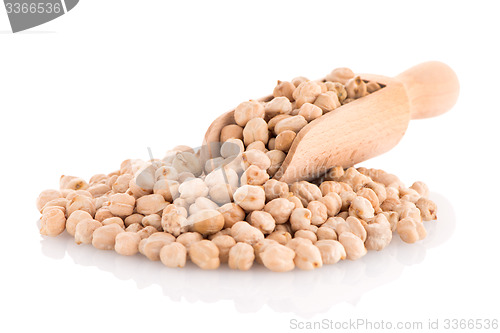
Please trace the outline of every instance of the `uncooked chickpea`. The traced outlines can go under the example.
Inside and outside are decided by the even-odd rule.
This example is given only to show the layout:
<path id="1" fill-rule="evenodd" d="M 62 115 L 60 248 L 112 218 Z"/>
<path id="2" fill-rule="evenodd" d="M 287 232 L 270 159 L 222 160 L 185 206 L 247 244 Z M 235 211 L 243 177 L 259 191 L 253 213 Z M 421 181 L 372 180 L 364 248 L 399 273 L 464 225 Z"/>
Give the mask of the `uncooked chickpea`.
<path id="1" fill-rule="evenodd" d="M 85 219 L 93 219 L 93 218 L 88 212 L 80 210 L 76 210 L 70 215 L 66 221 L 66 229 L 68 233 L 72 236 L 76 235 L 75 234 L 77 224 L 81 221 Z"/>
<path id="2" fill-rule="evenodd" d="M 203 239 L 203 237 L 200 233 L 196 232 L 188 232 L 180 234 L 175 241 L 183 244 L 186 248 L 189 257 L 190 246 L 194 243 L 199 241 Z"/>
<path id="3" fill-rule="evenodd" d="M 273 217 L 270 213 L 263 211 L 253 211 L 250 215 L 250 224 L 254 227 L 258 228 L 263 234 L 270 234 L 275 229 L 276 223 Z"/>
<path id="4" fill-rule="evenodd" d="M 252 245 L 259 241 L 264 239 L 264 235 L 259 229 L 252 226 L 248 223 L 243 221 L 241 221 L 234 224 L 231 228 L 231 236 L 238 242 L 244 242 L 248 243 Z"/>
<path id="5" fill-rule="evenodd" d="M 344 101 L 347 97 L 347 93 L 345 89 L 344 85 L 339 82 L 325 82 L 325 84 L 329 92 L 330 91 L 334 92 L 337 94 L 338 100 L 341 103 L 345 102 Z"/>
<path id="6" fill-rule="evenodd" d="M 206 270 L 211 269 L 217 269 L 220 264 L 218 247 L 212 242 L 208 240 L 202 240 L 192 244 L 189 251 L 192 262 L 201 268 Z"/>
<path id="7" fill-rule="evenodd" d="M 266 115 L 269 119 L 279 114 L 287 114 L 291 112 L 292 110 L 292 105 L 290 101 L 287 97 L 275 97 L 265 105 L 265 109 Z"/>
<path id="8" fill-rule="evenodd" d="M 60 189 L 85 190 L 89 187 L 89 185 L 86 181 L 81 178 L 72 176 L 67 176 L 63 175 L 60 179 Z"/>
<path id="9" fill-rule="evenodd" d="M 269 158 L 271 162 L 271 166 L 266 170 L 270 177 L 274 176 L 281 166 L 286 157 L 286 155 L 283 151 L 279 150 L 271 150 L 266 153 L 266 154 Z"/>
<path id="10" fill-rule="evenodd" d="M 364 226 L 365 222 L 353 216 L 348 216 L 345 221 L 345 225 L 349 228 L 345 231 L 348 231 L 352 233 L 358 237 L 364 242 L 365 241 L 367 237 L 367 233 Z M 338 232 L 338 228 L 336 233 L 340 235 L 343 231 Z"/>
<path id="11" fill-rule="evenodd" d="M 108 225 L 99 227 L 93 232 L 92 237 L 92 245 L 98 249 L 105 250 L 110 250 L 114 249 L 115 243 L 115 239 L 118 234 L 126 231 L 117 224 L 113 223 Z M 78 232 L 78 227 L 82 222 L 77 225 L 77 230 Z"/>
<path id="12" fill-rule="evenodd" d="M 307 121 L 303 116 L 299 115 L 295 115 L 281 120 L 274 126 L 274 132 L 277 136 L 278 135 L 283 132 L 289 130 L 298 133 L 303 127 L 307 125 Z"/>
<path id="13" fill-rule="evenodd" d="M 311 211 L 305 208 L 297 208 L 292 211 L 290 218 L 290 222 L 292 227 L 292 231 L 295 231 L 303 229 L 307 229 L 307 227 L 311 224 L 311 220 L 312 216 Z"/>
<path id="14" fill-rule="evenodd" d="M 235 170 L 228 168 L 219 168 L 209 173 L 205 178 L 205 182 L 208 187 L 212 187 L 219 184 L 229 184 L 232 188 L 237 188 L 239 183 L 239 178 L 237 173 Z"/>
<path id="15" fill-rule="evenodd" d="M 266 237 L 266 239 L 270 239 L 275 241 L 283 245 L 285 245 L 290 241 L 292 237 L 290 233 L 286 231 L 282 230 L 277 230 L 275 231 L 274 231 Z"/>
<path id="16" fill-rule="evenodd" d="M 199 178 L 197 178 L 186 181 L 179 186 L 180 198 L 185 199 L 189 202 L 194 202 L 196 198 L 201 197 L 206 197 L 209 191 L 208 187 L 203 180 Z"/>
<path id="17" fill-rule="evenodd" d="M 325 204 L 319 201 L 310 201 L 307 207 L 308 210 L 310 210 L 312 215 L 311 220 L 311 224 L 316 225 L 320 225 L 324 223 L 327 219 L 328 217 L 328 212 L 327 208 Z"/>
<path id="18" fill-rule="evenodd" d="M 376 91 L 381 89 L 381 87 L 377 82 L 373 81 L 369 81 L 366 85 L 366 89 L 368 93 L 372 93 Z"/>
<path id="19" fill-rule="evenodd" d="M 223 158 L 227 158 L 234 155 L 238 155 L 244 151 L 245 147 L 242 140 L 233 138 L 231 138 L 227 140 L 221 145 L 220 152 L 220 153 Z"/>
<path id="20" fill-rule="evenodd" d="M 245 126 L 243 132 L 243 140 L 245 145 L 247 146 L 254 142 L 259 141 L 264 142 L 262 143 L 267 144 L 269 137 L 268 126 L 265 120 L 261 118 L 254 118 L 249 120 Z"/>
<path id="21" fill-rule="evenodd" d="M 277 198 L 270 201 L 265 205 L 264 210 L 272 215 L 275 220 L 277 224 L 282 224 L 287 222 L 295 206 L 292 202 L 284 198 Z"/>
<path id="22" fill-rule="evenodd" d="M 176 199 L 179 195 L 179 184 L 177 181 L 165 179 L 159 179 L 154 185 L 153 189 L 153 193 L 156 195 L 161 195 L 164 199 L 164 201 L 169 202 L 171 202 Z"/>
<path id="23" fill-rule="evenodd" d="M 233 199 L 233 193 L 234 191 L 232 187 L 228 184 L 218 184 L 216 185 L 211 187 L 209 191 L 209 195 L 212 200 L 216 203 L 219 204 L 223 204 L 231 202 Z"/>
<path id="24" fill-rule="evenodd" d="M 273 95 L 275 98 L 278 97 L 286 97 L 289 101 L 293 101 L 293 93 L 295 89 L 295 85 L 293 83 L 286 81 L 280 81 L 278 80 L 277 84 L 273 91 Z"/>
<path id="25" fill-rule="evenodd" d="M 265 205 L 265 193 L 263 188 L 258 186 L 250 185 L 243 185 L 237 189 L 234 193 L 233 198 L 236 204 L 237 204 L 247 212 L 258 210 L 262 210 Z"/>
<path id="26" fill-rule="evenodd" d="M 345 249 L 346 253 L 346 258 L 350 260 L 356 260 L 364 256 L 367 252 L 367 251 L 362 240 L 351 232 L 344 232 L 339 235 L 339 241 Z"/>
<path id="27" fill-rule="evenodd" d="M 162 216 L 161 216 L 158 214 L 149 214 L 151 215 L 144 216 L 144 218 L 142 220 L 142 225 L 145 226 L 151 226 L 158 230 L 159 231 L 163 231 L 162 224 Z"/>
<path id="28" fill-rule="evenodd" d="M 266 247 L 264 251 L 260 254 L 260 258 L 264 266 L 272 271 L 277 272 L 284 272 L 293 270 L 295 266 L 294 260 L 295 256 L 295 251 L 286 246 L 279 244 L 275 244 Z"/>
<path id="29" fill-rule="evenodd" d="M 170 166 L 163 165 L 156 169 L 155 174 L 155 179 L 156 181 L 165 179 L 166 180 L 177 180 L 178 176 L 178 171 L 174 168 Z"/>
<path id="30" fill-rule="evenodd" d="M 220 137 L 220 141 L 222 142 L 226 142 L 227 140 L 232 138 L 235 139 L 243 140 L 243 128 L 240 126 L 235 124 L 231 124 L 223 127 L 221 131 Z"/>
<path id="31" fill-rule="evenodd" d="M 160 251 L 160 259 L 163 264 L 168 267 L 175 268 L 181 268 L 185 266 L 187 257 L 187 251 L 184 245 L 178 242 L 172 242 L 162 247 Z"/>
<path id="32" fill-rule="evenodd" d="M 331 91 L 327 91 L 327 92 L 322 93 L 318 96 L 314 102 L 314 105 L 320 108 L 325 113 L 329 112 L 339 107 L 340 107 L 341 103 L 340 103 L 336 92 Z"/>
<path id="33" fill-rule="evenodd" d="M 353 199 L 349 208 L 349 215 L 361 218 L 361 219 L 366 220 L 374 217 L 375 210 L 369 200 L 361 196 L 355 196 L 357 197 Z"/>
<path id="34" fill-rule="evenodd" d="M 276 149 L 284 152 L 288 152 L 297 134 L 294 131 L 290 130 L 285 130 L 276 136 L 275 147 Z"/>
<path id="35" fill-rule="evenodd" d="M 92 185 L 101 184 L 106 184 L 106 179 L 107 181 L 108 176 L 104 174 L 95 174 L 90 178 L 88 183 L 92 186 Z"/>
<path id="36" fill-rule="evenodd" d="M 97 198 L 102 196 L 111 191 L 111 187 L 105 184 L 96 184 L 91 186 L 87 189 L 90 194 L 91 194 L 93 198 Z"/>
<path id="37" fill-rule="evenodd" d="M 342 207 L 342 200 L 340 196 L 336 193 L 335 192 L 331 192 L 326 195 L 326 196 L 322 197 L 317 200 L 318 201 L 322 203 L 326 206 L 327 212 L 328 217 L 332 217 L 337 215 L 340 211 Z"/>
<path id="38" fill-rule="evenodd" d="M 303 76 L 299 76 L 294 78 L 293 78 L 291 82 L 295 87 L 297 87 L 302 83 L 310 81 L 309 79 Z"/>
<path id="39" fill-rule="evenodd" d="M 275 150 L 276 148 L 276 139 L 275 137 L 271 137 L 268 142 L 267 146 L 269 150 Z"/>
<path id="40" fill-rule="evenodd" d="M 305 208 L 301 200 L 291 192 L 288 193 L 287 199 L 294 204 L 294 208 Z"/>
<path id="41" fill-rule="evenodd" d="M 43 207 L 49 202 L 52 200 L 56 199 L 63 198 L 63 197 L 60 191 L 56 190 L 45 190 L 40 193 L 40 194 L 37 199 L 36 202 L 37 209 L 41 212 Z"/>
<path id="42" fill-rule="evenodd" d="M 199 211 L 208 209 L 217 210 L 219 207 L 215 202 L 205 197 L 198 197 L 200 198 L 196 198 L 195 202 L 189 207 L 189 215 L 192 215 L 199 212 Z"/>
<path id="43" fill-rule="evenodd" d="M 120 217 L 124 217 L 132 214 L 134 210 L 135 204 L 136 201 L 134 197 L 124 193 L 118 193 L 110 196 L 110 202 L 109 209 L 111 213 L 115 215 Z"/>
<path id="44" fill-rule="evenodd" d="M 132 179 L 133 179 L 133 175 L 131 174 L 122 174 L 124 175 L 120 175 L 112 185 L 112 190 L 116 193 L 124 193 L 129 189 L 129 185 Z"/>
<path id="45" fill-rule="evenodd" d="M 423 182 L 419 181 L 415 182 L 409 187 L 419 193 L 420 196 L 426 198 L 427 198 L 429 194 L 429 189 L 427 185 Z"/>
<path id="46" fill-rule="evenodd" d="M 290 184 L 290 190 L 293 194 L 299 198 L 304 206 L 307 206 L 310 201 L 319 200 L 322 196 L 321 190 L 315 185 L 306 181 L 301 181 Z"/>
<path id="47" fill-rule="evenodd" d="M 330 73 L 326 76 L 326 80 L 334 82 L 338 82 L 344 85 L 345 85 L 348 80 L 352 79 L 355 75 L 352 70 L 348 68 L 343 67 L 341 68 L 337 68 L 335 69 Z"/>
<path id="48" fill-rule="evenodd" d="M 149 194 L 151 195 L 142 196 L 136 200 L 136 211 L 141 214 L 146 215 L 155 214 L 163 210 L 168 204 L 165 200 L 163 196 L 159 194 Z"/>
<path id="49" fill-rule="evenodd" d="M 402 188 L 399 193 L 400 193 L 401 200 L 405 201 L 409 201 L 415 204 L 420 197 L 420 194 L 415 190 L 410 188 Z"/>
<path id="50" fill-rule="evenodd" d="M 322 88 L 317 82 L 313 81 L 307 81 L 299 84 L 292 94 L 293 98 L 295 99 L 296 105 L 299 109 L 304 103 L 313 103 L 318 95 L 322 94 Z"/>
<path id="51" fill-rule="evenodd" d="M 250 165 L 245 171 L 242 175 L 240 180 L 242 185 L 262 185 L 267 181 L 269 180 L 269 175 L 266 171 L 259 168 L 258 166 L 254 165 Z"/>
<path id="52" fill-rule="evenodd" d="M 239 126 L 244 127 L 251 119 L 258 118 L 264 118 L 265 112 L 264 106 L 259 102 L 254 100 L 250 100 L 242 103 L 238 105 L 235 109 L 234 114 L 235 121 Z"/>
<path id="53" fill-rule="evenodd" d="M 115 216 L 115 215 L 112 214 L 109 209 L 109 205 L 107 206 L 105 206 L 97 210 L 95 215 L 94 218 L 98 221 L 102 222 L 104 219 Z"/>
<path id="54" fill-rule="evenodd" d="M 103 226 L 108 225 L 114 223 L 120 226 L 121 228 L 125 228 L 125 227 L 124 223 L 122 219 L 118 217 L 111 217 L 106 219 L 105 219 L 101 222 Z"/>
<path id="55" fill-rule="evenodd" d="M 79 210 L 83 210 L 88 212 L 91 216 L 95 216 L 96 211 L 95 206 L 95 204 L 92 198 L 88 196 L 84 195 L 77 194 L 71 199 L 67 199 L 69 200 L 66 205 L 66 213 L 69 217 L 74 211 Z"/>
<path id="56" fill-rule="evenodd" d="M 416 206 L 419 210 L 421 214 L 421 216 L 424 221 L 428 221 L 437 219 L 437 208 L 436 204 L 432 201 L 424 197 L 422 197 L 416 202 Z"/>
<path id="57" fill-rule="evenodd" d="M 337 240 L 337 235 L 334 229 L 327 226 L 322 226 L 320 227 L 319 227 L 316 233 L 317 239 L 320 240 Z"/>
<path id="58" fill-rule="evenodd" d="M 314 245 L 305 243 L 300 243 L 294 250 L 296 254 L 294 258 L 294 262 L 296 266 L 300 269 L 305 270 L 310 270 L 322 267 L 322 259 L 321 254 L 318 248 Z"/>
<path id="59" fill-rule="evenodd" d="M 239 241 L 236 245 L 232 246 L 229 252 L 228 257 L 228 264 L 231 269 L 236 269 L 245 271 L 251 268 L 255 259 L 254 250 L 251 245 Z"/>
<path id="60" fill-rule="evenodd" d="M 294 233 L 294 237 L 297 238 L 303 238 L 311 240 L 314 244 L 317 240 L 317 237 L 315 233 L 313 231 L 307 230 L 298 230 Z"/>
<path id="61" fill-rule="evenodd" d="M 203 169 L 200 161 L 196 155 L 192 153 L 188 152 L 177 152 L 172 162 L 172 166 L 176 169 L 178 173 L 185 172 L 189 172 L 197 177 L 201 175 L 203 171 Z"/>
<path id="62" fill-rule="evenodd" d="M 212 238 L 211 241 L 218 247 L 219 253 L 219 259 L 221 263 L 227 263 L 229 258 L 229 253 L 232 247 L 235 246 L 236 242 L 230 235 L 219 235 L 219 236 Z M 252 251 L 253 253 L 253 248 Z"/>
<path id="63" fill-rule="evenodd" d="M 114 248 L 117 253 L 122 255 L 129 256 L 135 255 L 138 251 L 139 242 L 142 240 L 139 234 L 131 232 L 124 232 L 116 235 Z"/>
<path id="64" fill-rule="evenodd" d="M 93 240 L 93 235 L 95 230 L 102 227 L 102 225 L 99 221 L 91 219 L 84 219 L 78 223 L 76 227 L 74 236 L 76 244 L 91 244 Z"/>
<path id="65" fill-rule="evenodd" d="M 402 219 L 398 221 L 396 229 L 400 237 L 404 242 L 409 243 L 414 243 L 419 240 L 421 240 L 425 238 L 427 234 L 422 222 L 416 221 L 409 217 Z"/>
<path id="66" fill-rule="evenodd" d="M 190 227 L 192 231 L 198 232 L 203 235 L 208 235 L 213 234 L 221 230 L 224 226 L 225 221 L 223 215 L 215 209 L 206 209 L 198 212 L 188 217 L 187 222 Z"/>
<path id="67" fill-rule="evenodd" d="M 227 203 L 219 208 L 218 211 L 223 215 L 224 219 L 224 228 L 231 228 L 236 222 L 243 221 L 245 217 L 245 212 L 241 207 L 234 203 Z"/>
<path id="68" fill-rule="evenodd" d="M 392 231 L 389 223 L 386 219 L 386 224 L 378 223 L 374 223 L 366 225 L 365 228 L 367 233 L 367 237 L 365 243 L 367 250 L 374 250 L 379 251 L 386 247 L 391 242 L 392 238 Z"/>
<path id="69" fill-rule="evenodd" d="M 288 184 L 285 183 L 274 179 L 270 179 L 265 183 L 263 187 L 265 192 L 266 198 L 268 202 L 274 199 L 286 197 L 288 194 L 289 189 Z"/>
<path id="70" fill-rule="evenodd" d="M 291 115 L 282 114 L 274 117 L 268 121 L 268 127 L 269 131 L 274 132 L 274 129 L 277 123 L 284 119 L 290 118 L 293 116 Z"/>
<path id="71" fill-rule="evenodd" d="M 143 229 L 144 227 L 139 223 L 135 223 L 131 224 L 127 227 L 125 229 L 126 232 L 129 232 L 136 233 Z"/>
<path id="72" fill-rule="evenodd" d="M 322 116 L 323 114 L 323 110 L 319 106 L 309 103 L 305 103 L 300 107 L 298 115 L 304 117 L 307 122 L 310 122 Z"/>
<path id="73" fill-rule="evenodd" d="M 357 195 L 363 197 L 368 200 L 371 204 L 375 211 L 380 211 L 380 204 L 379 199 L 377 195 L 372 189 L 365 187 L 363 187 L 356 192 Z"/>
<path id="74" fill-rule="evenodd" d="M 255 165 L 264 170 L 266 170 L 271 166 L 271 162 L 268 156 L 264 152 L 254 149 L 250 150 L 246 150 L 242 155 L 242 160 L 246 169 L 247 168 L 251 165 Z"/>
<path id="75" fill-rule="evenodd" d="M 319 249 L 321 256 L 323 264 L 327 265 L 331 264 L 335 264 L 341 260 L 346 259 L 347 255 L 345 250 L 342 244 L 335 240 L 318 240 L 314 245 Z"/>
<path id="76" fill-rule="evenodd" d="M 176 238 L 172 235 L 168 233 L 164 232 L 156 232 L 151 235 L 147 238 L 142 239 L 139 244 L 138 248 L 140 253 L 144 255 L 152 261 L 160 261 L 160 252 L 162 248 L 166 245 L 176 241 Z"/>
<path id="77" fill-rule="evenodd" d="M 62 233 L 65 229 L 66 220 L 65 215 L 60 209 L 52 209 L 45 211 L 42 215 L 41 220 L 41 225 L 40 234 L 47 236 L 56 236 Z"/>

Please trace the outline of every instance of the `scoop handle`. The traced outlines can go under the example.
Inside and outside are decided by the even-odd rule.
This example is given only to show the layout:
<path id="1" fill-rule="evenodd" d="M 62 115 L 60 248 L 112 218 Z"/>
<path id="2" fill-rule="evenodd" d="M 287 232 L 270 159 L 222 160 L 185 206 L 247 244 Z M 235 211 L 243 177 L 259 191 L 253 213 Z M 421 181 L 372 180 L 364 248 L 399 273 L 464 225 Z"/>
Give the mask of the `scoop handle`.
<path id="1" fill-rule="evenodd" d="M 437 116 L 451 109 L 457 100 L 459 92 L 459 84 L 457 76 L 450 67 L 443 63 L 435 61 L 418 64 L 395 77 L 404 84 L 410 103 L 410 107 L 411 119 L 419 119 L 433 117 Z"/>

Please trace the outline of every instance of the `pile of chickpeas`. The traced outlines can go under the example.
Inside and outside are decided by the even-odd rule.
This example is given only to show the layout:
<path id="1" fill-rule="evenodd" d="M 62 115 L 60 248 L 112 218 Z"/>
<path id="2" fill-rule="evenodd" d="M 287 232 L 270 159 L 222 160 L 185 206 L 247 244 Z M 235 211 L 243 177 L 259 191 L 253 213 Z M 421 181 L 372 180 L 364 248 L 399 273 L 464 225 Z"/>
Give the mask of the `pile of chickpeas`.
<path id="1" fill-rule="evenodd" d="M 203 269 L 215 269 L 225 262 L 231 269 L 248 270 L 256 262 L 273 271 L 281 272 L 299 269 L 310 270 L 345 259 L 354 260 L 361 258 L 370 250 L 380 251 L 390 243 L 395 231 L 404 242 L 413 243 L 427 237 L 423 221 L 436 219 L 436 205 L 428 197 L 428 187 L 422 182 L 416 182 L 408 188 L 396 176 L 377 169 L 335 167 L 313 181 L 299 181 L 288 184 L 272 178 L 279 169 L 297 134 L 305 125 L 340 106 L 380 89 L 379 83 L 362 81 L 348 68 L 337 68 L 322 81 L 311 81 L 303 77 L 278 83 L 273 92 L 274 98 L 267 102 L 249 100 L 237 106 L 234 113 L 235 123 L 222 128 L 217 157 L 202 162 L 201 151 L 185 146 L 179 146 L 168 152 L 163 160 L 125 160 L 116 172 L 94 175 L 88 182 L 81 178 L 63 175 L 60 179 L 59 190 L 45 190 L 37 198 L 37 208 L 42 213 L 40 234 L 50 236 L 57 236 L 66 230 L 78 244 L 90 244 L 99 249 L 116 251 L 119 255 L 131 256 L 139 253 L 151 260 L 158 261 L 169 267 L 184 267 L 188 259 Z"/>

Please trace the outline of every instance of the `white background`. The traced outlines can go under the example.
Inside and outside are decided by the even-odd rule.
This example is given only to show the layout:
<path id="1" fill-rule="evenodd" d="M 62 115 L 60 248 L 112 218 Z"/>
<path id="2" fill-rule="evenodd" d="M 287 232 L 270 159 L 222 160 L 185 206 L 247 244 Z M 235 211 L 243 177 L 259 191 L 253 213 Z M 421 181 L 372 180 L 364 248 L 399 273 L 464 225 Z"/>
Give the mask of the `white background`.
<path id="1" fill-rule="evenodd" d="M 494 2 L 377 2 L 289 1 L 259 2 L 82 0 L 72 11 L 58 19 L 20 34 L 11 34 L 5 10 L 0 6 L 0 66 L 1 217 L 0 332 L 61 332 L 118 331 L 125 332 L 240 331 L 289 331 L 290 320 L 342 320 L 365 318 L 375 321 L 415 321 L 439 318 L 442 325 L 445 318 L 500 318 L 498 258 L 498 238 L 500 234 L 498 156 L 500 109 L 498 102 L 500 69 L 498 5 Z M 449 113 L 436 118 L 412 122 L 398 147 L 362 165 L 392 171 L 409 185 L 416 180 L 426 181 L 440 207 L 439 222 L 429 222 L 429 240 L 413 245 L 395 243 L 381 253 L 372 253 L 360 262 L 346 262 L 311 272 L 294 272 L 278 275 L 258 269 L 247 272 L 205 272 L 192 267 L 173 271 L 142 257 L 127 258 L 75 244 L 67 236 L 45 239 L 38 234 L 35 198 L 42 189 L 57 187 L 61 173 L 85 177 L 114 171 L 125 158 L 147 158 L 147 146 L 157 157 L 177 144 L 199 145 L 207 126 L 216 116 L 247 99 L 270 94 L 277 79 L 289 79 L 301 75 L 317 79 L 336 67 L 347 66 L 356 71 L 393 76 L 417 63 L 437 59 L 450 65 L 461 79 L 460 101 Z"/>

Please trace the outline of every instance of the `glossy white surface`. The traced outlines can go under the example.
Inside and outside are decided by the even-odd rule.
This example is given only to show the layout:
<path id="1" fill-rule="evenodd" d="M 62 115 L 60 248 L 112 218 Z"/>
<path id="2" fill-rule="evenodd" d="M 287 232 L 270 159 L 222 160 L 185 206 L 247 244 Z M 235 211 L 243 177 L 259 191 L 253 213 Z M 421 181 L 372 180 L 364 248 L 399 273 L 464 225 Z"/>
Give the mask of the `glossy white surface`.
<path id="1" fill-rule="evenodd" d="M 110 0 L 106 1 L 82 1 L 68 15 L 26 33 L 10 35 L 6 15 L 0 6 L 0 139 L 2 151 L 0 193 L 1 217 L 0 332 L 185 332 L 247 332 L 290 331 L 290 320 L 307 321 L 365 319 L 376 321 L 420 321 L 439 319 L 442 332 L 445 319 L 499 318 L 500 296 L 498 263 L 500 224 L 498 215 L 500 111 L 497 101 L 500 51 L 496 40 L 500 25 L 496 2 L 466 3 L 423 1 L 411 6 L 405 2 L 281 2 L 175 2 Z M 258 267 L 248 272 L 234 272 L 225 268 L 209 273 L 190 266 L 182 270 L 171 270 L 139 256 L 130 258 L 76 244 L 66 235 L 51 239 L 40 237 L 36 224 L 39 215 L 33 203 L 42 189 L 56 187 L 61 173 L 90 178 L 93 174 L 114 171 L 125 158 L 148 158 L 148 146 L 156 157 L 178 144 L 199 145 L 210 120 L 244 100 L 263 96 L 271 92 L 277 79 L 285 80 L 300 75 L 318 79 L 335 67 L 348 66 L 356 71 L 395 75 L 413 65 L 428 60 L 441 60 L 456 70 L 461 83 L 461 94 L 455 109 L 440 117 L 412 122 L 404 138 L 392 151 L 361 164 L 395 173 L 408 185 L 419 179 L 427 182 L 439 207 L 439 221 L 426 223 L 430 236 L 414 246 L 396 241 L 380 253 L 370 253 L 358 262 L 345 262 L 311 272 L 272 273 Z"/>

